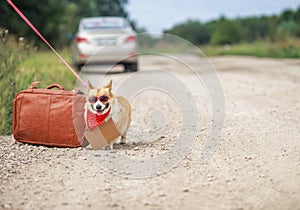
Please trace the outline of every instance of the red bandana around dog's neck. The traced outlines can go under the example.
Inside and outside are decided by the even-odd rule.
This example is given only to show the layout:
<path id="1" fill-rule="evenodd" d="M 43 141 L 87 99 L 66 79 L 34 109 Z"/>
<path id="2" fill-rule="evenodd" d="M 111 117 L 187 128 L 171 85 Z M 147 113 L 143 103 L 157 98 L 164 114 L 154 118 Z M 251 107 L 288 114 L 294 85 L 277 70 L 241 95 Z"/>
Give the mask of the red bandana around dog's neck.
<path id="1" fill-rule="evenodd" d="M 110 107 L 109 109 L 106 113 L 102 114 L 95 114 L 89 110 L 87 110 L 87 117 L 86 122 L 89 129 L 89 130 L 93 130 L 93 129 L 102 124 L 109 114 L 111 109 Z"/>

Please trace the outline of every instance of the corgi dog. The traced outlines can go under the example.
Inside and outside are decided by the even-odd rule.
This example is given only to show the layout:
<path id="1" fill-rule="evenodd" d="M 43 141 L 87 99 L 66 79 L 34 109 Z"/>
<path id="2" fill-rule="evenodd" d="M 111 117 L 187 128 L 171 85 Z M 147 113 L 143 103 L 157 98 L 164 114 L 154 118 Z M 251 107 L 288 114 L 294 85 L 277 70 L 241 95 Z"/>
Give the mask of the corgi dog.
<path id="1" fill-rule="evenodd" d="M 108 121 L 111 117 L 114 122 L 120 134 L 120 136 L 110 142 L 105 149 L 113 149 L 113 144 L 118 143 L 126 143 L 126 135 L 130 125 L 132 109 L 130 104 L 127 99 L 121 96 L 115 96 L 112 92 L 112 79 L 109 83 L 101 88 L 96 88 L 88 81 L 88 93 L 86 99 L 84 116 L 86 123 L 87 127 L 91 130 L 98 126 L 100 124 Z"/>

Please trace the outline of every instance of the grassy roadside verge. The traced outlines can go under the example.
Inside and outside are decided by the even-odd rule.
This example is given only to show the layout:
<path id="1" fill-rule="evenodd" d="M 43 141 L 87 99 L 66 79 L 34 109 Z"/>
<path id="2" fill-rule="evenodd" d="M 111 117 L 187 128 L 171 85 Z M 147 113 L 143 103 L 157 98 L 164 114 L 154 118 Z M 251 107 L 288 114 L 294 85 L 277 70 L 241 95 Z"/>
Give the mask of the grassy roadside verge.
<path id="1" fill-rule="evenodd" d="M 32 81 L 41 81 L 41 87 L 46 87 L 53 83 L 57 83 L 63 86 L 66 90 L 70 90 L 74 89 L 76 80 L 75 76 L 74 76 L 52 51 L 48 50 L 49 51 L 44 51 L 32 53 L 19 67 L 19 71 L 21 75 L 26 74 L 32 74 Z M 68 50 L 63 50 L 58 53 L 70 64 L 70 56 Z"/>
<path id="2" fill-rule="evenodd" d="M 257 41 L 253 43 L 242 43 L 233 45 L 217 46 L 200 46 L 199 48 L 208 56 L 231 55 L 243 55 L 259 57 L 285 58 L 300 58 L 300 39 L 292 39 L 282 42 L 276 42 L 276 43 L 265 41 Z"/>
<path id="3" fill-rule="evenodd" d="M 45 51 L 35 51 L 33 47 L 22 41 L 14 39 L 14 37 L 2 36 L 0 39 L 0 93 L 0 135 L 7 135 L 11 134 L 13 101 L 15 95 L 20 91 L 27 88 L 33 81 L 37 81 L 41 82 L 40 88 L 44 88 L 53 83 L 57 83 L 63 86 L 67 90 L 74 89 L 75 85 L 76 79 L 73 75 L 57 57 L 54 53 L 49 50 Z M 70 58 L 68 51 L 66 50 L 58 52 L 66 59 L 69 64 Z"/>

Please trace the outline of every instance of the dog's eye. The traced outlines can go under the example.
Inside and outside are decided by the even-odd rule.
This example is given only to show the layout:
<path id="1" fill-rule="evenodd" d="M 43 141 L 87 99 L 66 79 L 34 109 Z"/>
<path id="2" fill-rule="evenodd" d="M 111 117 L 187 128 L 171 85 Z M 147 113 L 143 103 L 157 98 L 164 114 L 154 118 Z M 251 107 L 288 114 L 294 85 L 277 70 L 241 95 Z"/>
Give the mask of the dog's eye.
<path id="1" fill-rule="evenodd" d="M 97 101 L 97 97 L 96 96 L 92 96 L 89 98 L 89 102 L 92 103 L 96 103 Z"/>
<path id="2" fill-rule="evenodd" d="M 107 102 L 109 98 L 107 97 L 109 96 L 104 95 L 102 96 L 100 96 L 99 100 L 102 102 Z"/>

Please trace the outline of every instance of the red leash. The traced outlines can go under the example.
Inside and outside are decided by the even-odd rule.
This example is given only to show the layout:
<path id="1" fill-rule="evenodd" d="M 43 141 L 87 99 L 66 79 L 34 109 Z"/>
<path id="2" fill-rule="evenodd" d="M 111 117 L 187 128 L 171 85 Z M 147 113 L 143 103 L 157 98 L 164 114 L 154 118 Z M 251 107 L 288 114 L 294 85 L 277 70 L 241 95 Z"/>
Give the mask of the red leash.
<path id="1" fill-rule="evenodd" d="M 7 1 L 10 5 L 19 15 L 30 27 L 48 46 L 58 57 L 67 67 L 80 82 L 86 87 L 87 87 L 87 85 L 79 76 L 73 69 L 58 53 L 48 42 L 40 33 L 34 26 L 26 17 L 11 1 L 12 0 L 7 0 Z"/>

